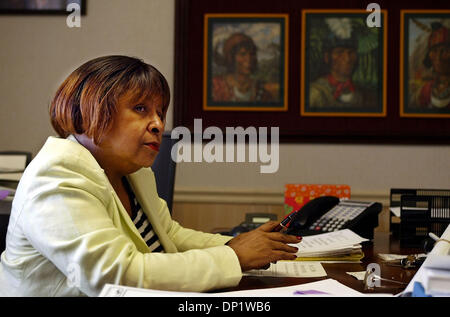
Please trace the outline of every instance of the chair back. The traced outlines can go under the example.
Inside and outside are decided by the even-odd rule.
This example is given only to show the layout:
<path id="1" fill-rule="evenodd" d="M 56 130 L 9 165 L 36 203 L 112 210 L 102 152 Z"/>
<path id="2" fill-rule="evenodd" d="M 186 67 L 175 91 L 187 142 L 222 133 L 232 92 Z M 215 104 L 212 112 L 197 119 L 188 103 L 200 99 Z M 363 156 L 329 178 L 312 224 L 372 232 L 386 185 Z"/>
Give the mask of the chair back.
<path id="1" fill-rule="evenodd" d="M 171 131 L 164 131 L 162 141 L 160 147 L 159 152 L 151 168 L 155 174 L 157 189 L 159 197 L 160 197 L 166 201 L 170 212 L 172 212 L 174 186 L 175 180 L 176 162 L 172 160 L 171 153 L 172 146 L 179 140 L 175 139 L 171 139 Z"/>

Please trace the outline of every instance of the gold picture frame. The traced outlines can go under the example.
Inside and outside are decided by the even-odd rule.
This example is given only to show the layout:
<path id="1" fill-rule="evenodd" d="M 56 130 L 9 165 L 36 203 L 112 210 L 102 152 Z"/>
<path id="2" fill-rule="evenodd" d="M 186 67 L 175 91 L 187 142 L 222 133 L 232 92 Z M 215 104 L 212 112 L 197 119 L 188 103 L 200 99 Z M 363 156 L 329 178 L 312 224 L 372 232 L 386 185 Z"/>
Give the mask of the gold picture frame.
<path id="1" fill-rule="evenodd" d="M 369 11 L 356 9 L 303 9 L 302 14 L 301 59 L 301 77 L 300 116 L 363 117 L 386 117 L 387 99 L 387 10 L 381 10 L 381 27 L 370 28 L 365 24 Z M 339 80 L 335 78 L 338 70 L 337 62 L 349 57 L 339 58 L 343 55 L 350 56 L 351 61 L 342 67 Z"/>
<path id="2" fill-rule="evenodd" d="M 448 82 L 445 87 L 439 84 L 439 75 L 444 70 L 449 71 L 450 64 L 442 65 L 442 50 L 446 50 L 446 55 L 450 54 L 450 10 L 400 10 L 400 17 L 401 26 L 400 41 L 400 117 L 423 118 L 450 118 L 450 86 Z"/>
<path id="3" fill-rule="evenodd" d="M 203 111 L 288 111 L 288 58 L 289 14 L 212 14 L 208 13 L 204 15 Z"/>

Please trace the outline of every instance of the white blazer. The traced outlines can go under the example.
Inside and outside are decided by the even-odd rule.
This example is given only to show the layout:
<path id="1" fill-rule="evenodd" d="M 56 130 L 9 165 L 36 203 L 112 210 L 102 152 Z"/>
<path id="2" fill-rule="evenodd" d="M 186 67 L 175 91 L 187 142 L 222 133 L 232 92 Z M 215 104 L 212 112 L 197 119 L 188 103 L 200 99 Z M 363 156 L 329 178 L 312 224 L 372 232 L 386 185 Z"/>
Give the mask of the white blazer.
<path id="1" fill-rule="evenodd" d="M 1 254 L 0 271 L 0 296 L 61 296 L 98 295 L 105 283 L 164 290 L 185 291 L 200 291 L 236 286 L 242 277 L 239 261 L 234 251 L 224 244 L 232 237 L 204 233 L 184 228 L 171 218 L 166 202 L 158 197 L 153 172 L 146 167 L 127 177 L 140 204 L 152 225 L 166 253 L 151 253 L 108 180 L 103 170 L 88 150 L 78 143 L 72 135 L 65 139 L 50 137 L 26 170 L 18 186 L 12 207 L 6 242 L 6 250 Z"/>

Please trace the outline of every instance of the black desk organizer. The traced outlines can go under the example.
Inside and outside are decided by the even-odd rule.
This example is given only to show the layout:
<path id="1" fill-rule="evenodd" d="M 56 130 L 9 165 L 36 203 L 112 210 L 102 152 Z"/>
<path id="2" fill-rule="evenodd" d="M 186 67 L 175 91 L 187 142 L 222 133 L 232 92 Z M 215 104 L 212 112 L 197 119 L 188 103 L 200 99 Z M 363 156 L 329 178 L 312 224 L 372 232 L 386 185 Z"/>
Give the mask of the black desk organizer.
<path id="1" fill-rule="evenodd" d="M 394 235 L 398 235 L 400 239 L 400 243 L 402 247 L 409 247 L 418 248 L 423 247 L 424 242 L 428 237 L 428 233 L 432 232 L 440 237 L 450 223 L 450 190 L 405 189 L 391 189 L 391 207 L 400 207 L 401 217 L 400 225 L 391 227 Z"/>

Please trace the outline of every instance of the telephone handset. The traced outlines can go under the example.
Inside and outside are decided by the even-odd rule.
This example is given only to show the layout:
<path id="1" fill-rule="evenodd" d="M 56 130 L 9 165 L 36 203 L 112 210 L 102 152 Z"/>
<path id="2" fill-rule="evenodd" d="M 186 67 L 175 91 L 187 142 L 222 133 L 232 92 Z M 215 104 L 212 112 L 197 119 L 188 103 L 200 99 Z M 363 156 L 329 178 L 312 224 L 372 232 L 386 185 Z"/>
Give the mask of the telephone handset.
<path id="1" fill-rule="evenodd" d="M 373 234 L 374 228 L 378 226 L 378 215 L 381 211 L 382 205 L 376 202 L 363 202 L 347 200 L 342 200 L 333 196 L 322 196 L 310 201 L 300 209 L 292 220 L 286 232 L 288 234 L 304 236 L 309 235 L 340 230 L 348 228 L 363 237 L 369 239 L 373 239 Z"/>

